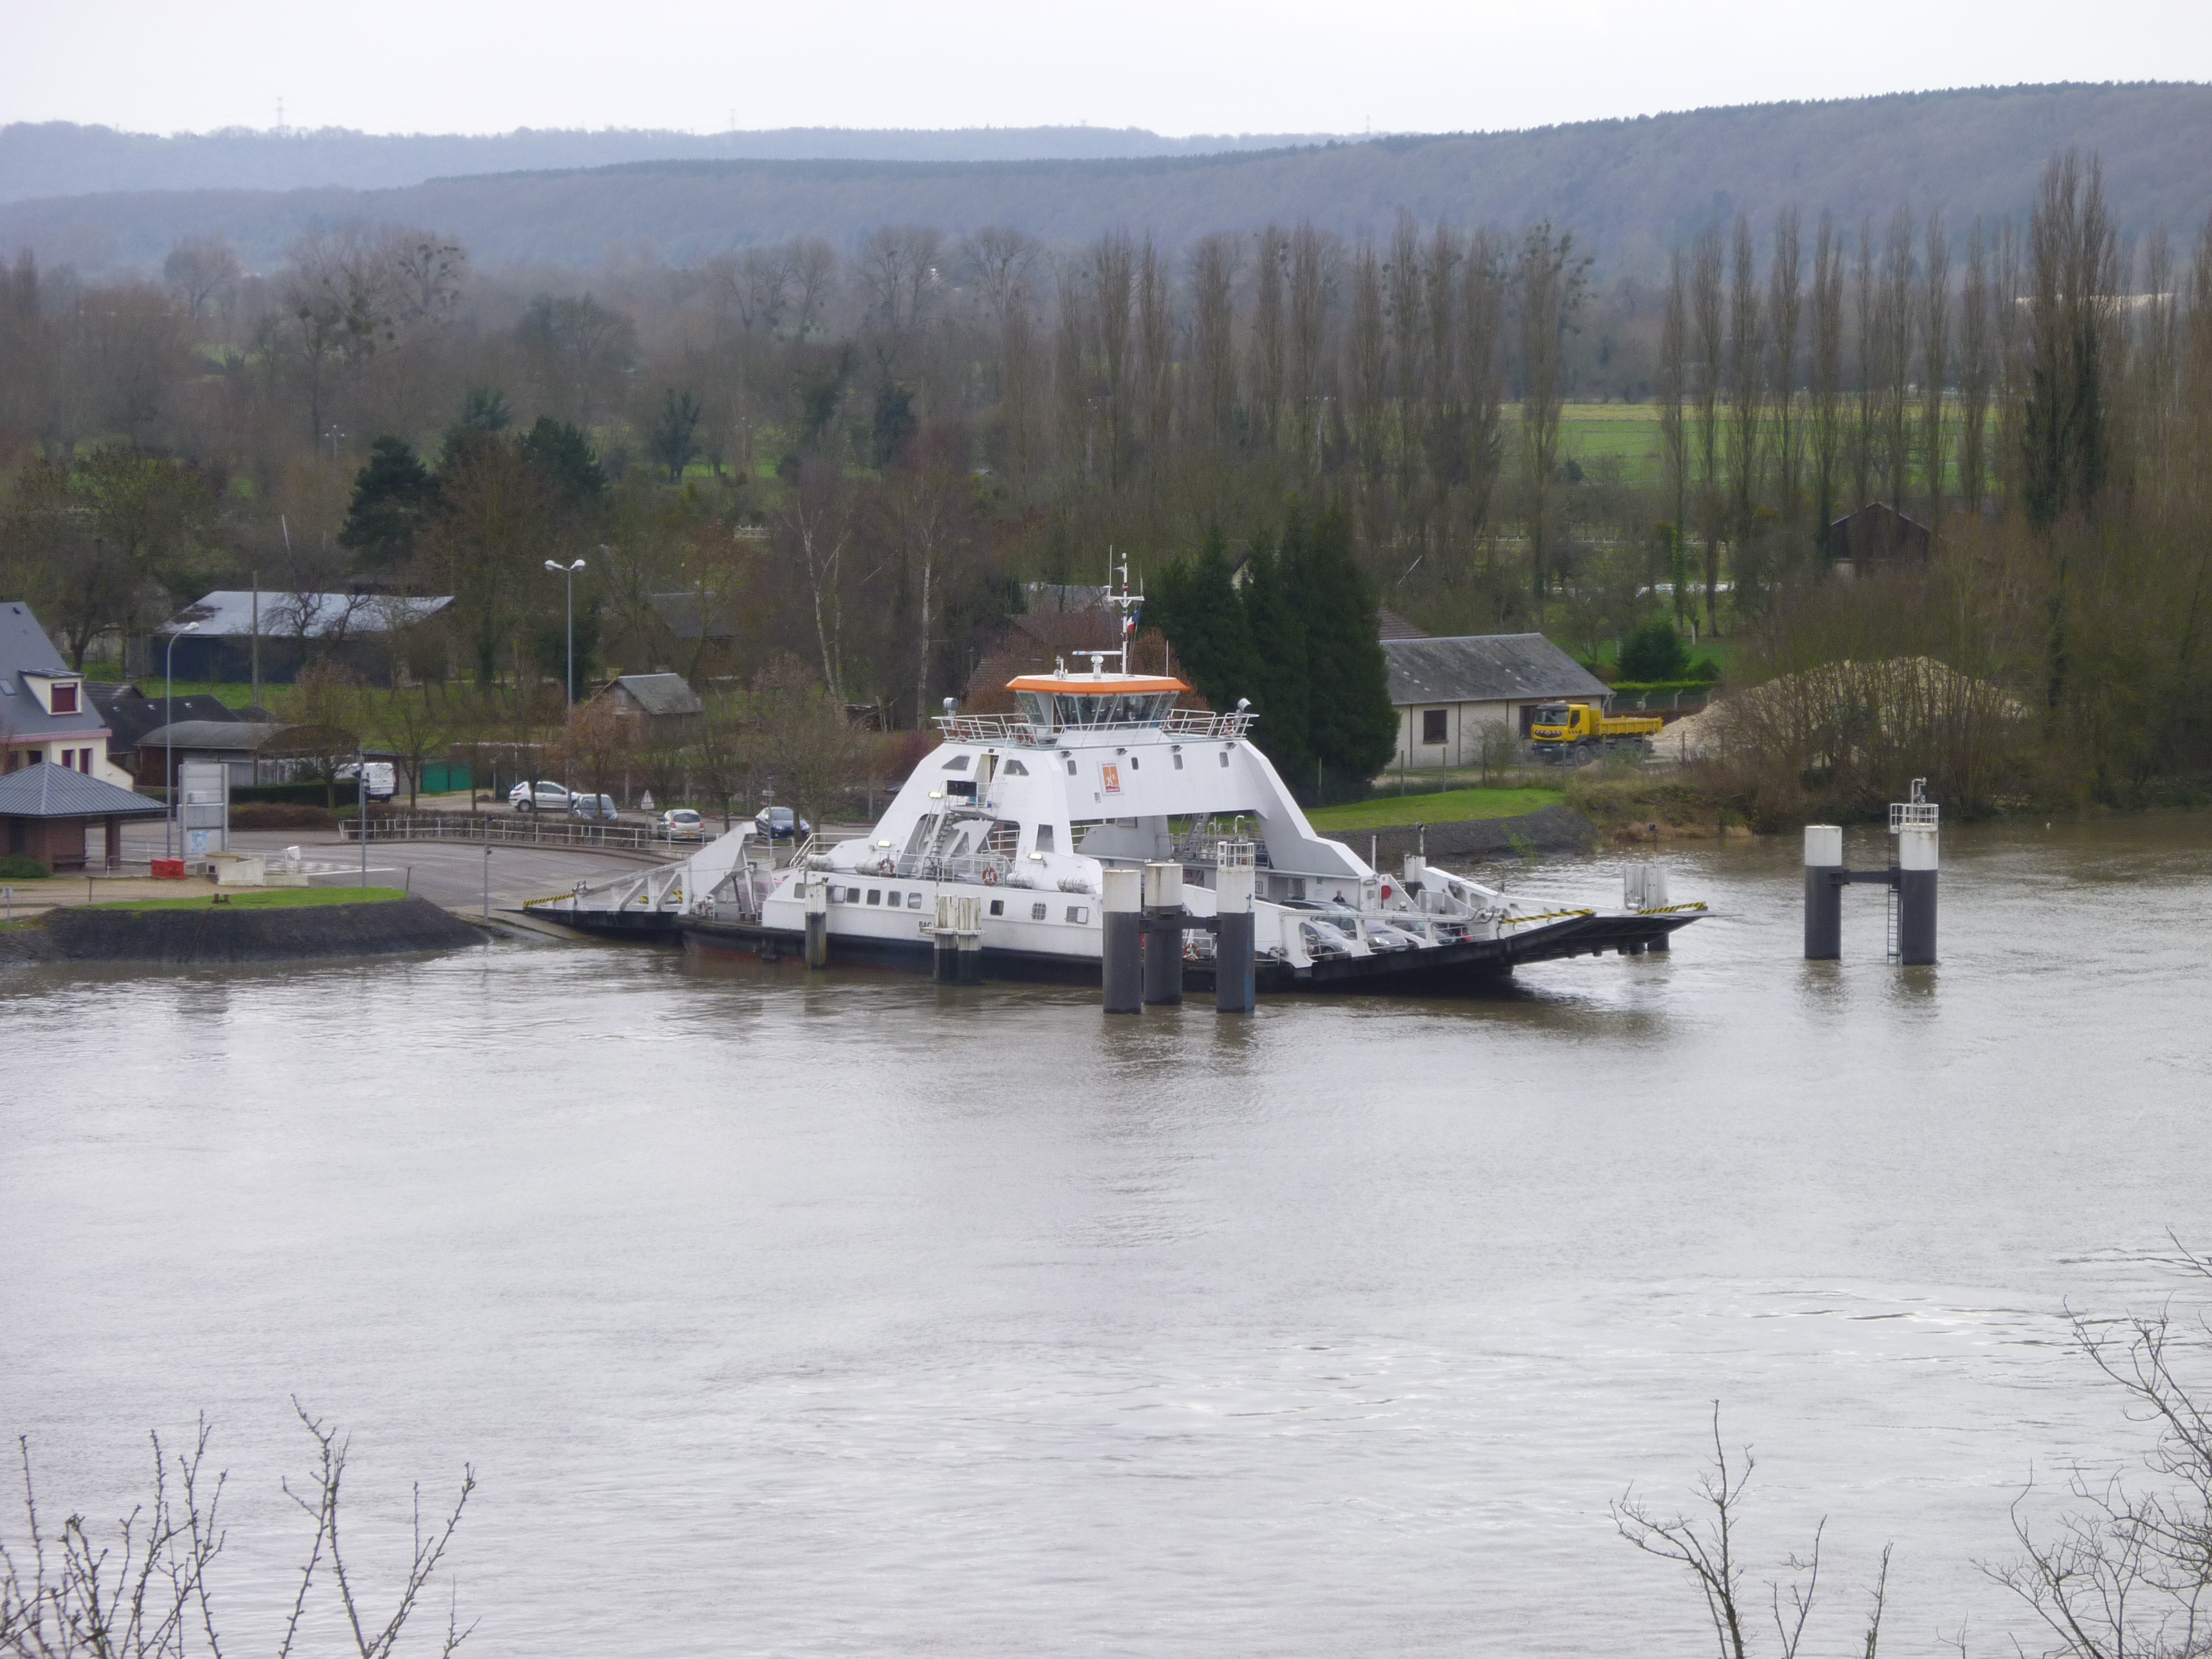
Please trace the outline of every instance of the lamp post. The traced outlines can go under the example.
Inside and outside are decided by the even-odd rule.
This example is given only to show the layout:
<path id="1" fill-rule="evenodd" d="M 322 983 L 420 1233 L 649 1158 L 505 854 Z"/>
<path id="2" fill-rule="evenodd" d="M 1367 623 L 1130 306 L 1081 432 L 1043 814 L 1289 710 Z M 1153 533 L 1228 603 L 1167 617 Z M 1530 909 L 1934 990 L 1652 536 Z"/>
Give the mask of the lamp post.
<path id="1" fill-rule="evenodd" d="M 164 858 L 174 857 L 173 827 L 176 823 L 175 769 L 173 756 L 173 652 L 176 642 L 185 635 L 196 632 L 199 624 L 195 621 L 172 633 L 166 653 L 164 716 L 165 731 L 165 789 L 166 799 Z"/>
<path id="2" fill-rule="evenodd" d="M 564 565 L 554 560 L 544 561 L 544 568 L 564 576 L 567 590 L 567 706 L 574 708 L 574 623 L 573 585 L 574 575 L 586 568 L 586 562 L 580 558 L 570 564 Z"/>
<path id="3" fill-rule="evenodd" d="M 574 607 L 573 601 L 574 575 L 586 568 L 585 561 L 580 557 L 567 566 L 552 560 L 544 561 L 544 568 L 551 572 L 563 575 L 566 587 L 567 608 L 566 613 L 567 668 L 565 708 L 572 717 L 574 706 Z M 569 762 L 569 746 L 563 734 L 563 793 L 569 791 L 571 781 L 571 767 Z M 573 813 L 573 800 L 569 804 Z"/>

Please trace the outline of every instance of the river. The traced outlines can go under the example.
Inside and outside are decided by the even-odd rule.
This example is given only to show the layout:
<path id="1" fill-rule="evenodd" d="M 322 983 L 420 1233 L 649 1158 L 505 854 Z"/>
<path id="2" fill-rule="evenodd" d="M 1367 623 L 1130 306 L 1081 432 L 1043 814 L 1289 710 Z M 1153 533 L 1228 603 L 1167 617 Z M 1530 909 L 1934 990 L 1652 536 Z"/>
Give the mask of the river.
<path id="1" fill-rule="evenodd" d="M 302 1526 L 276 1488 L 308 1463 L 290 1395 L 353 1431 L 352 1534 L 389 1570 L 410 1480 L 434 1502 L 469 1461 L 482 1480 L 454 1553 L 471 1654 L 1323 1656 L 1709 1651 L 1692 1589 L 1616 1538 L 1606 1507 L 1630 1485 L 1668 1505 L 1687 1495 L 1717 1400 L 1726 1441 L 1758 1455 L 1745 1539 L 1762 1578 L 1826 1516 L 1830 1604 L 1808 1650 L 1856 1646 L 1859 1589 L 1894 1540 L 1887 1652 L 1934 1653 L 1962 1623 L 1984 1652 L 2020 1617 L 1974 1565 L 2008 1553 L 2008 1506 L 2030 1472 L 2134 1457 L 2144 1442 L 2068 1345 L 2065 1310 L 2138 1310 L 2177 1290 L 2166 1233 L 2212 1245 L 2212 1065 L 2204 1043 L 2212 817 L 2168 817 L 1947 831 L 1940 968 L 1887 966 L 1879 890 L 1850 890 L 1842 964 L 1802 963 L 1795 839 L 1674 854 L 1674 895 L 1713 903 L 1669 957 L 1547 964 L 1488 1000 L 1409 1003 L 1275 997 L 1246 1020 L 1200 1005 L 1108 1021 L 1084 990 L 943 988 L 887 973 L 696 964 L 651 951 L 513 944 L 404 964 L 173 974 L 19 972 L 0 981 L 6 1063 L 0 1187 L 0 1430 L 31 1436 L 48 1503 L 112 1510 L 139 1471 L 149 1427 L 177 1438 L 204 1409 L 230 1478 L 237 1627 L 265 1630 Z M 1618 895 L 1604 860 L 1512 872 L 1528 896 Z M 1854 865 L 1886 861 L 1886 837 L 1854 835 Z"/>

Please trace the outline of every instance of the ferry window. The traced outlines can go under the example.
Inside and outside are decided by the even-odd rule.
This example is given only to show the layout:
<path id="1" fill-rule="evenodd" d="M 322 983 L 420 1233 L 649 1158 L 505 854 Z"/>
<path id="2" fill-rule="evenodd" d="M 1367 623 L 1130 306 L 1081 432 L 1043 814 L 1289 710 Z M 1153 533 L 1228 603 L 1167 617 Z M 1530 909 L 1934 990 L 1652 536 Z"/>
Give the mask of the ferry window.
<path id="1" fill-rule="evenodd" d="M 1004 915 L 1004 901 L 995 899 L 989 902 L 989 915 L 995 917 Z"/>
<path id="2" fill-rule="evenodd" d="M 964 753 L 954 757 L 945 763 L 942 769 L 948 772 L 965 770 L 969 766 L 971 757 Z"/>
<path id="3" fill-rule="evenodd" d="M 1024 719 L 1032 727 L 1044 727 L 1050 724 L 1046 700 L 1042 694 L 1024 691 L 1016 693 L 1017 701 Z"/>
<path id="4" fill-rule="evenodd" d="M 1448 710 L 1438 708 L 1424 710 L 1422 715 L 1422 743 L 1427 745 L 1441 745 L 1447 742 Z"/>
<path id="5" fill-rule="evenodd" d="M 866 896 L 866 904 L 874 905 L 879 904 L 881 896 L 881 890 L 868 890 Z"/>
<path id="6" fill-rule="evenodd" d="M 909 909 L 918 909 L 921 907 L 922 895 L 918 890 L 908 893 L 907 905 Z"/>
<path id="7" fill-rule="evenodd" d="M 1025 764 L 1018 760 L 1009 759 L 1004 763 L 1002 771 L 1007 775 L 1025 776 L 1029 775 Z"/>
<path id="8" fill-rule="evenodd" d="M 1077 763 L 1071 757 L 1065 761 L 1066 769 L 1067 775 L 1072 776 L 1077 775 Z"/>
<path id="9" fill-rule="evenodd" d="M 1230 765 L 1230 753 L 1224 750 L 1219 753 L 1218 758 L 1220 766 L 1225 769 Z"/>
<path id="10" fill-rule="evenodd" d="M 897 890 L 890 890 L 888 894 L 886 902 L 892 907 L 898 907 L 902 902 L 902 893 Z"/>
<path id="11" fill-rule="evenodd" d="M 1175 769 L 1183 769 L 1183 757 L 1180 752 L 1176 752 L 1173 757 L 1173 765 Z"/>
<path id="12" fill-rule="evenodd" d="M 1054 851 L 1055 832 L 1052 824 L 1040 824 L 1036 829 L 1033 851 L 1050 854 Z"/>
<path id="13" fill-rule="evenodd" d="M 1042 921 L 1047 918 L 1048 907 L 1045 902 L 1039 902 L 1033 904 L 1031 908 L 1031 920 Z"/>
<path id="14" fill-rule="evenodd" d="M 1129 758 L 1129 764 L 1132 770 L 1139 769 L 1139 757 L 1133 755 Z"/>
<path id="15" fill-rule="evenodd" d="M 1087 922 L 1088 911 L 1087 907 L 1077 906 L 1071 906 L 1066 908 L 1066 918 L 1068 922 L 1080 925 Z"/>

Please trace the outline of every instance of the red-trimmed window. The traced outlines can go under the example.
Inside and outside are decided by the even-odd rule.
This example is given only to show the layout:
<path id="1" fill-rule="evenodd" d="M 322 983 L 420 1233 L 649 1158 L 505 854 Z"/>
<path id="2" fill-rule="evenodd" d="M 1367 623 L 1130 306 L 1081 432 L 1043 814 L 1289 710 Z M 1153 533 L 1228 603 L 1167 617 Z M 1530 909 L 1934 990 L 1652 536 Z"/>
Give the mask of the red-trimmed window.
<path id="1" fill-rule="evenodd" d="M 51 690 L 52 712 L 56 714 L 75 714 L 79 712 L 79 686 L 77 683 L 55 684 Z"/>
<path id="2" fill-rule="evenodd" d="M 61 763 L 66 769 L 75 769 L 76 751 L 64 749 L 61 757 Z"/>

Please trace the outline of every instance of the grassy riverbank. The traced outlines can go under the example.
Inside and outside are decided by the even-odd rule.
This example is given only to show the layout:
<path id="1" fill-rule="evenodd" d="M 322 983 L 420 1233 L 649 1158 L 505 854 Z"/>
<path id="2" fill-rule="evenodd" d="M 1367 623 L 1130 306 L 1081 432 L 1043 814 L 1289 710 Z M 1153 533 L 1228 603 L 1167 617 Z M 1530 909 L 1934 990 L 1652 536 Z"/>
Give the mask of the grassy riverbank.
<path id="1" fill-rule="evenodd" d="M 1562 804 L 1565 797 L 1560 789 L 1535 787 L 1477 788 L 1405 796 L 1380 796 L 1365 801 L 1314 809 L 1306 815 L 1314 827 L 1323 833 L 1384 829 L 1397 826 L 1486 820 L 1521 816 Z"/>
<path id="2" fill-rule="evenodd" d="M 113 912 L 144 912 L 206 909 L 220 896 L 235 909 L 283 909 L 392 902 L 407 896 L 402 890 L 380 886 L 323 888 L 229 889 L 217 896 L 131 900 L 82 908 Z"/>

